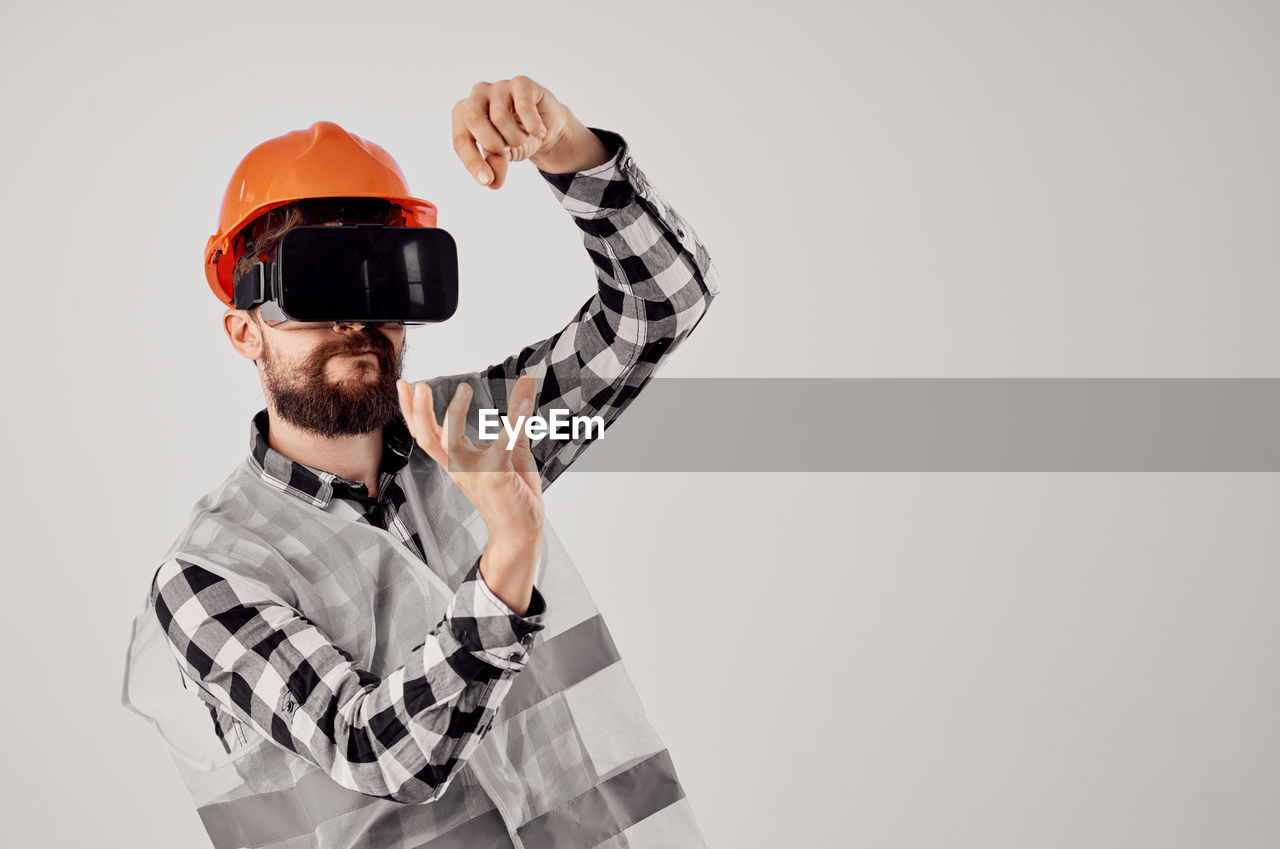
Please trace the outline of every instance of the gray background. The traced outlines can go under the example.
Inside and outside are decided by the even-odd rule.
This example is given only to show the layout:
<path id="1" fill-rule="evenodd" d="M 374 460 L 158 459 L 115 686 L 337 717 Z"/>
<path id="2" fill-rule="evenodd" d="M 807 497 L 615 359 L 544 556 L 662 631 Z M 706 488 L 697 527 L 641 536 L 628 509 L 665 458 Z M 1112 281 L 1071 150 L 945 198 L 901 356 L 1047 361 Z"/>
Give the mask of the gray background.
<path id="1" fill-rule="evenodd" d="M 527 162 L 497 192 L 475 185 L 451 150 L 449 110 L 477 82 L 526 74 L 548 87 L 587 124 L 622 132 L 646 176 L 699 231 L 721 274 L 723 293 L 665 377 L 1276 377 L 1280 206 L 1280 10 L 1268 2 L 937 2 L 713 4 L 6 3 L 0 17 L 6 201 L 0 216 L 5 276 L 5 515 L 4 842 L 8 845 L 207 846 L 179 776 L 152 730 L 118 704 L 125 642 L 151 573 L 195 501 L 245 455 L 249 417 L 264 403 L 252 366 L 232 351 L 200 262 L 233 166 L 258 141 L 328 119 L 391 150 L 417 194 L 437 203 L 462 256 L 463 304 L 453 322 L 411 331 L 408 378 L 480 368 L 562 327 L 595 285 L 578 233 Z M 717 847 L 1271 847 L 1280 843 L 1279 488 L 1275 473 L 845 473 L 841 474 L 569 473 L 546 493 L 550 515 L 602 608 L 655 726 L 665 738 L 710 845 Z M 775 419 L 776 449 L 801 431 L 813 410 L 779 408 L 766 396 L 728 414 Z"/>

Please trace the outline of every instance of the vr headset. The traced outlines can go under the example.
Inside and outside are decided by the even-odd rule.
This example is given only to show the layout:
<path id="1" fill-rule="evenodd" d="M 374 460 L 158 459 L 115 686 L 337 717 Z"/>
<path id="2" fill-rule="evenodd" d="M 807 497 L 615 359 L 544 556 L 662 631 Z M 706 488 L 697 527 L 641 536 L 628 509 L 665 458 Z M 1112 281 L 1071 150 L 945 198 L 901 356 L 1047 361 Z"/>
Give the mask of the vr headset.
<path id="1" fill-rule="evenodd" d="M 233 281 L 235 308 L 248 309 L 260 304 L 262 318 L 276 321 L 321 322 L 398 322 L 411 325 L 446 321 L 457 309 L 458 283 L 456 243 L 448 232 L 437 227 L 402 227 L 360 223 L 328 225 L 298 225 L 286 231 L 269 259 L 259 261 Z"/>

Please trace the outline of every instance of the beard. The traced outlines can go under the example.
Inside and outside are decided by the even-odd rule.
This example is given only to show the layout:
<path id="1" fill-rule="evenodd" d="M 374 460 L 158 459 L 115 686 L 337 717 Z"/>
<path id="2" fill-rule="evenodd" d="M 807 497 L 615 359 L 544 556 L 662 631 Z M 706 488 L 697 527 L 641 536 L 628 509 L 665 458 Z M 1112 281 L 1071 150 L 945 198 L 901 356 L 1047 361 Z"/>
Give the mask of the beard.
<path id="1" fill-rule="evenodd" d="M 401 374 L 405 345 L 398 358 L 389 339 L 375 328 L 365 332 L 319 346 L 296 364 L 282 364 L 265 342 L 262 350 L 263 380 L 278 417 L 299 428 L 325 438 L 368 434 L 383 427 L 400 413 L 396 382 Z M 339 355 L 357 352 L 368 348 L 376 357 L 376 362 L 367 357 L 351 358 L 341 364 L 342 376 L 335 381 L 326 374 L 328 362 Z"/>

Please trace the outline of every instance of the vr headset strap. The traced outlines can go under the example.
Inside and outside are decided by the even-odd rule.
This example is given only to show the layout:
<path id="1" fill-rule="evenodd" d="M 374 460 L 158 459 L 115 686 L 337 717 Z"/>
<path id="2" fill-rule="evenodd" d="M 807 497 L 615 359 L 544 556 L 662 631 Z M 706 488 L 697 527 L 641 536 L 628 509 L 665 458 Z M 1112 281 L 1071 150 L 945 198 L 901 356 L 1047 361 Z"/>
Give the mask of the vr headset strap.
<path id="1" fill-rule="evenodd" d="M 274 294 L 266 275 L 266 264 L 259 260 L 249 270 L 236 280 L 234 289 L 235 305 L 236 309 L 249 309 L 272 298 Z"/>

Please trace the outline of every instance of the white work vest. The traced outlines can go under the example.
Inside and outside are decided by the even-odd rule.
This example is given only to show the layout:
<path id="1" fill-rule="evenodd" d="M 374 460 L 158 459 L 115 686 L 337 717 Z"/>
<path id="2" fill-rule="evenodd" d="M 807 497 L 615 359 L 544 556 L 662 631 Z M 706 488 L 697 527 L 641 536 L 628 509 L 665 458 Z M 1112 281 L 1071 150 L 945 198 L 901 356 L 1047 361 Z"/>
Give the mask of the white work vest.
<path id="1" fill-rule="evenodd" d="M 489 731 L 437 800 L 407 805 L 353 791 L 334 782 L 324 771 L 241 722 L 228 753 L 216 734 L 209 707 L 184 677 L 147 596 L 133 622 L 121 702 L 156 726 L 174 759 L 216 849 L 240 847 L 443 849 L 588 849 L 695 849 L 706 846 L 666 748 L 649 722 L 604 621 L 571 560 L 548 524 L 536 584 L 547 602 L 546 618 Z M 354 658 L 357 665 L 381 677 L 399 667 L 439 620 L 466 572 L 482 552 L 488 536 L 484 521 L 442 468 L 418 447 L 397 477 L 421 534 L 426 564 L 388 530 L 335 515 L 266 483 L 249 457 L 194 507 L 187 527 L 167 552 L 298 610 Z"/>

